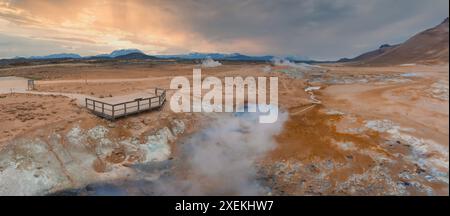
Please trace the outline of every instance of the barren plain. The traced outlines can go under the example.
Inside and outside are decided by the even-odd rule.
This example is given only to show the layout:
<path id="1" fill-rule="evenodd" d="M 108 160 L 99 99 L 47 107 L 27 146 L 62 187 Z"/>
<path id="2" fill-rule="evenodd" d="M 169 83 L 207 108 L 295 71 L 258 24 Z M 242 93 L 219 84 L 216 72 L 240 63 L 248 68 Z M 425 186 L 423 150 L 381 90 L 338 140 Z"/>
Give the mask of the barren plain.
<path id="1" fill-rule="evenodd" d="M 244 116 L 227 113 L 173 113 L 167 103 L 161 110 L 147 112 L 112 121 L 95 116 L 83 107 L 84 97 L 101 98 L 128 97 L 155 87 L 168 89 L 168 101 L 175 90 L 169 89 L 171 79 L 176 76 L 191 78 L 195 64 L 171 62 L 153 63 L 56 64 L 18 67 L 0 69 L 0 195 L 38 195 L 61 194 L 88 195 L 264 195 L 448 195 L 449 110 L 448 95 L 449 65 L 404 65 L 385 67 L 368 67 L 327 64 L 311 67 L 276 66 L 264 63 L 226 62 L 221 66 L 202 69 L 202 75 L 223 78 L 229 76 L 275 76 L 279 78 L 278 89 L 280 113 L 277 123 L 268 126 L 261 125 Z M 35 79 L 36 90 L 26 91 L 27 78 Z"/>

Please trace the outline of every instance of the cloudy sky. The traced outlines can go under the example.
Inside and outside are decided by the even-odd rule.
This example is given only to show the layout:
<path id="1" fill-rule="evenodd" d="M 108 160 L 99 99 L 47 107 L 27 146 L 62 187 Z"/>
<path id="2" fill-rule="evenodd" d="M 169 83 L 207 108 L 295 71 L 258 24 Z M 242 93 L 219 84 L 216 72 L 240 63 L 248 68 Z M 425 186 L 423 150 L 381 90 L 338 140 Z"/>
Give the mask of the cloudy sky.
<path id="1" fill-rule="evenodd" d="M 375 48 L 384 43 L 398 43 L 418 32 L 438 24 L 448 16 L 449 0 L 252 0 L 110 0 L 0 0 L 0 58 L 20 56 L 43 55 L 62 52 L 89 55 L 104 53 L 123 48 L 138 48 L 149 54 L 169 54 L 191 52 L 220 52 L 229 53 L 236 52 L 255 55 L 263 54 L 307 56 L 311 58 L 320 60 L 350 57 Z"/>

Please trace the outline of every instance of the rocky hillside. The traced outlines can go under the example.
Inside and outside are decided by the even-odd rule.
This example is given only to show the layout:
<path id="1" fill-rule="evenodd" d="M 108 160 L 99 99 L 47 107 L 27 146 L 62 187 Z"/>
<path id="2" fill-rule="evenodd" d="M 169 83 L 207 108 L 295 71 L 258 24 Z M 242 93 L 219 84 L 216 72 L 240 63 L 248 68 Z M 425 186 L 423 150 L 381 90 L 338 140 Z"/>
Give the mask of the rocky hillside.
<path id="1" fill-rule="evenodd" d="M 449 55 L 449 21 L 447 17 L 442 23 L 435 27 L 419 33 L 403 43 L 394 46 L 386 45 L 381 46 L 379 49 L 365 53 L 355 58 L 344 60 L 347 62 L 363 65 L 388 65 L 409 64 L 414 63 L 431 64 L 448 63 Z"/>

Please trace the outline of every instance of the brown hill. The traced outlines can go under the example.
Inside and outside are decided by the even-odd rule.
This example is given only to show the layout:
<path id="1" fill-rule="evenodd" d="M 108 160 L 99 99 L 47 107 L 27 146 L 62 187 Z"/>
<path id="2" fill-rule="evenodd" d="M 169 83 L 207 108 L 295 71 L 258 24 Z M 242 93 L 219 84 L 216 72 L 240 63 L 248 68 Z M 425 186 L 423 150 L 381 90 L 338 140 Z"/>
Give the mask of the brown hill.
<path id="1" fill-rule="evenodd" d="M 393 65 L 413 63 L 430 64 L 449 63 L 449 20 L 447 17 L 442 23 L 435 27 L 424 31 L 417 34 L 405 42 L 394 46 L 384 45 L 377 50 L 365 53 L 353 59 L 347 60 L 347 62 L 363 65 Z"/>

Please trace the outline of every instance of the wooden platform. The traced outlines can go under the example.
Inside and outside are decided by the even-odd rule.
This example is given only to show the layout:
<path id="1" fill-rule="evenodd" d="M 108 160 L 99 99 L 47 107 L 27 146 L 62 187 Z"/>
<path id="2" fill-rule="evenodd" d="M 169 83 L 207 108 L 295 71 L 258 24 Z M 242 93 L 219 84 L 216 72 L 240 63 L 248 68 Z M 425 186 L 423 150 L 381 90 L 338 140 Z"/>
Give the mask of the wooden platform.
<path id="1" fill-rule="evenodd" d="M 163 106 L 165 102 L 166 98 L 166 90 L 157 88 L 154 91 L 154 96 L 150 97 L 140 98 L 135 98 L 135 99 L 117 103 L 110 103 L 103 101 L 89 98 L 85 98 L 85 107 L 89 110 L 94 114 L 101 117 L 105 118 L 109 120 L 113 120 L 130 115 L 139 113 L 159 108 Z"/>

